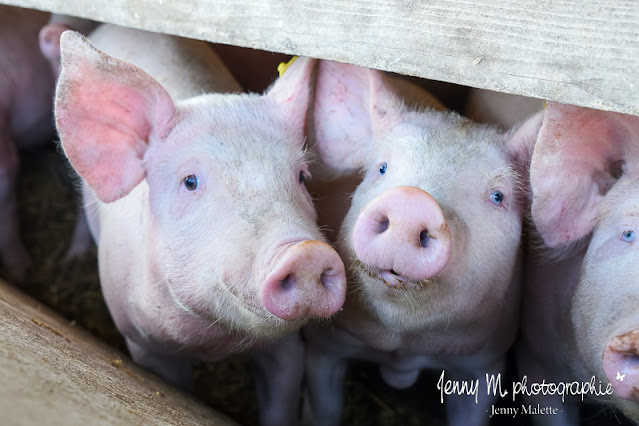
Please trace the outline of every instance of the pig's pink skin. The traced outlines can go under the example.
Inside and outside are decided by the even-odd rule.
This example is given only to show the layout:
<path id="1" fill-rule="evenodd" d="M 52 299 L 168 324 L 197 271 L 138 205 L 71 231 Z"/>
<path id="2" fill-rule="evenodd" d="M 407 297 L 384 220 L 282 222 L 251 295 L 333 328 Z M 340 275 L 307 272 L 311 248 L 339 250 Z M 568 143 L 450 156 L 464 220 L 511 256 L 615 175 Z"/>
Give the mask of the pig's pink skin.
<path id="1" fill-rule="evenodd" d="M 544 122 L 538 138 L 546 142 L 537 149 L 532 159 L 531 187 L 533 195 L 531 211 L 534 222 L 545 243 L 550 247 L 560 246 L 585 236 L 593 229 L 597 220 L 598 212 L 606 193 L 615 182 L 614 174 L 621 174 L 623 166 L 629 169 L 637 163 L 634 144 L 639 138 L 639 118 L 615 113 L 604 114 L 596 110 L 552 103 L 548 103 L 544 113 Z M 556 166 L 562 164 L 562 169 Z"/>
<path id="2" fill-rule="evenodd" d="M 68 26 L 62 23 L 49 23 L 40 29 L 39 40 L 40 49 L 43 55 L 49 62 L 52 68 L 52 72 L 57 80 L 60 69 L 60 38 L 63 32 L 69 30 L 74 30 Z"/>
<path id="3" fill-rule="evenodd" d="M 344 279 L 345 273 L 342 262 L 336 252 L 328 244 L 318 241 L 296 241 L 287 248 L 278 248 L 281 255 L 277 256 L 279 260 L 270 262 L 272 271 L 264 280 L 262 291 L 262 301 L 266 309 L 281 319 L 290 320 L 308 317 L 328 317 L 341 308 L 344 302 Z"/>
<path id="4" fill-rule="evenodd" d="M 605 384 L 610 383 L 615 394 L 604 401 L 611 402 L 633 421 L 639 421 L 639 399 L 637 393 L 639 382 L 637 359 L 639 342 L 636 332 L 639 327 L 639 316 L 636 300 L 638 288 L 635 267 L 639 255 L 637 241 L 624 241 L 623 231 L 633 231 L 636 235 L 639 228 L 639 178 L 637 167 L 628 161 L 626 171 L 605 196 L 599 207 L 599 217 L 592 234 L 579 273 L 579 277 L 570 306 L 570 317 L 573 328 L 574 346 L 567 347 L 576 353 L 572 366 L 575 376 L 588 378 L 594 375 Z M 639 144 L 639 138 L 635 138 L 633 151 Z M 622 380 L 617 378 L 617 373 L 626 377 Z M 630 156 L 637 155 L 635 150 Z"/>
<path id="5" fill-rule="evenodd" d="M 631 116 L 548 102 L 542 117 L 542 125 L 531 162 L 532 220 L 543 242 L 533 243 L 526 261 L 526 277 L 523 297 L 521 337 L 517 350 L 518 376 L 527 376 L 529 382 L 589 381 L 593 375 L 606 386 L 611 383 L 615 396 L 593 398 L 593 402 L 612 403 L 635 421 L 639 419 L 636 389 L 639 383 L 636 352 L 639 317 L 636 308 L 636 278 L 632 268 L 637 258 L 635 244 L 622 241 L 622 231 L 637 229 L 637 157 L 639 142 L 639 118 Z M 539 100 L 515 98 L 509 95 L 476 91 L 471 96 L 469 108 L 483 121 L 500 124 L 524 119 L 520 109 L 513 107 L 512 100 L 524 108 L 538 108 Z M 562 408 L 556 416 L 535 416 L 535 424 L 577 425 L 579 421 L 577 402 L 570 397 L 564 402 L 557 396 L 536 395 L 525 399 L 526 403 Z M 617 378 L 617 373 L 627 374 L 623 381 Z"/>
<path id="6" fill-rule="evenodd" d="M 309 183 L 309 190 L 313 196 L 314 203 L 318 214 L 318 223 L 322 224 L 323 231 L 329 241 L 336 242 L 340 225 L 350 206 L 352 194 L 361 182 L 361 175 L 357 173 L 346 173 L 342 170 L 337 171 L 327 163 L 320 155 L 320 161 L 315 162 L 311 170 L 313 178 Z M 387 81 L 408 106 L 416 108 L 427 106 L 442 112 L 446 109 L 440 101 L 405 77 L 386 73 Z M 313 120 L 309 120 L 309 140 L 313 143 L 314 125 Z"/>
<path id="7" fill-rule="evenodd" d="M 394 97 L 388 84 L 377 72 L 347 65 L 321 61 L 318 69 L 314 121 L 316 141 L 323 165 L 334 176 L 362 169 L 363 178 L 353 195 L 351 205 L 341 227 L 338 247 L 354 285 L 349 291 L 344 307 L 328 327 L 306 327 L 307 347 L 307 380 L 314 421 L 323 425 L 338 424 L 341 412 L 343 377 L 347 358 L 360 358 L 379 363 L 383 378 L 392 386 L 402 388 L 412 385 L 422 368 L 445 369 L 450 379 L 485 380 L 485 374 L 504 372 L 505 354 L 516 335 L 521 267 L 520 242 L 524 201 L 519 172 L 525 171 L 540 122 L 537 115 L 519 131 L 504 134 L 491 127 L 479 125 L 453 114 L 425 109 L 413 110 Z M 355 227 L 372 202 L 399 187 L 412 187 L 412 191 L 426 191 L 440 208 L 450 233 L 450 252 L 440 271 L 427 280 L 404 283 L 395 287 L 386 285 L 377 270 L 357 256 L 359 243 Z M 485 396 L 476 404 L 474 398 L 447 398 L 449 424 L 486 424 L 492 399 Z M 489 197 L 496 188 L 504 195 L 502 203 L 492 204 Z M 378 172 L 382 163 L 388 165 L 383 176 Z M 374 255 L 368 262 L 377 262 Z"/>
<path id="8" fill-rule="evenodd" d="M 593 375 L 604 389 L 611 383 L 614 395 L 594 398 L 594 402 L 613 404 L 635 421 L 639 420 L 639 406 L 634 389 L 639 388 L 639 378 L 636 373 L 637 338 L 635 330 L 639 329 L 639 314 L 636 307 L 637 283 L 634 266 L 637 262 L 637 242 L 624 240 L 624 231 L 636 232 L 639 221 L 638 170 L 639 118 L 620 114 L 564 105 L 548 102 L 531 165 L 530 178 L 532 190 L 532 219 L 542 239 L 540 253 L 533 252 L 527 263 L 527 276 L 524 294 L 521 345 L 518 349 L 519 374 L 546 381 L 589 381 Z M 564 403 L 557 399 L 533 396 L 527 402 L 561 406 L 565 412 L 553 417 L 557 424 L 578 424 L 577 408 L 572 400 Z M 617 373 L 626 374 L 624 381 L 617 379 Z"/>
<path id="9" fill-rule="evenodd" d="M 410 186 L 398 186 L 383 193 L 372 201 L 361 211 L 353 229 L 352 237 L 354 250 L 360 261 L 375 268 L 382 275 L 388 276 L 392 282 L 382 278 L 388 285 L 404 285 L 406 281 L 422 281 L 437 275 L 447 264 L 450 253 L 450 233 L 442 212 L 437 203 L 426 191 Z M 424 232 L 428 240 L 422 241 Z"/>
<path id="10" fill-rule="evenodd" d="M 302 264 L 307 255 L 298 256 L 302 241 L 321 240 L 311 199 L 300 180 L 307 168 L 303 148 L 305 119 L 313 60 L 299 58 L 264 96 L 223 93 L 199 95 L 203 92 L 237 91 L 238 86 L 206 44 L 104 24 L 91 34 L 91 40 L 114 57 L 122 56 L 147 70 L 153 77 L 130 64 L 102 54 L 76 33 L 65 32 L 61 38 L 62 66 L 56 97 L 56 121 L 65 153 L 84 180 L 84 193 L 90 229 L 98 244 L 100 279 L 107 304 L 135 359 L 183 387 L 190 384 L 188 358 L 214 360 L 240 350 L 257 347 L 258 379 L 262 424 L 295 424 L 303 351 L 296 330 L 313 316 L 333 315 L 345 294 L 343 263 L 332 249 L 319 241 L 325 270 L 335 272 L 329 303 L 321 293 L 315 298 L 297 297 L 295 310 L 305 313 L 290 320 L 280 319 L 263 304 L 264 283 L 276 269 L 286 267 L 295 275 L 295 262 Z M 197 175 L 198 186 L 188 191 L 184 178 Z M 314 302 L 329 309 L 309 309 Z M 315 283 L 322 286 L 319 269 Z"/>
<path id="11" fill-rule="evenodd" d="M 616 395 L 622 398 L 639 403 L 639 388 L 636 386 L 639 381 L 639 346 L 639 329 L 634 329 L 626 333 L 613 337 L 607 345 L 602 358 L 603 369 L 606 376 L 610 381 Z"/>
<path id="12" fill-rule="evenodd" d="M 47 21 L 49 14 L 36 11 L 5 6 L 0 6 L 0 104 L 0 254 L 1 260 L 13 280 L 19 281 L 23 279 L 26 269 L 31 262 L 19 236 L 17 213 L 17 205 L 14 190 L 18 166 L 17 149 L 30 147 L 50 141 L 53 131 L 51 110 L 54 82 L 50 68 L 38 49 L 38 31 Z"/>

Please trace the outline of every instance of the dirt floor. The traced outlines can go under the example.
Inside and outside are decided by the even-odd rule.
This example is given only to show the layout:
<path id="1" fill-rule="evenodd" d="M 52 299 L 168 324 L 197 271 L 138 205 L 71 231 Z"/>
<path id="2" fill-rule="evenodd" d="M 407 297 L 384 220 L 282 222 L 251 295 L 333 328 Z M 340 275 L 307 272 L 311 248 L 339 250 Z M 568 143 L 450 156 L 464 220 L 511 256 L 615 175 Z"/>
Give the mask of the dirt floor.
<path id="1" fill-rule="evenodd" d="M 70 241 L 75 219 L 76 196 L 70 170 L 53 143 L 48 147 L 33 151 L 21 152 L 21 172 L 18 184 L 19 188 L 22 236 L 34 263 L 26 280 L 20 286 L 23 290 L 58 311 L 72 323 L 85 328 L 111 345 L 126 351 L 123 340 L 115 328 L 102 298 L 96 267 L 95 247 L 82 259 L 69 262 L 64 260 Z M 393 390 L 384 385 L 375 367 L 368 364 L 352 364 L 347 374 L 343 425 L 444 425 L 444 412 L 436 386 L 438 375 L 423 373 L 415 387 L 402 391 Z M 227 414 L 241 424 L 252 425 L 257 424 L 257 412 L 250 365 L 246 357 L 236 356 L 222 362 L 200 366 L 196 372 L 196 396 Z M 611 411 L 588 406 L 583 415 L 583 425 L 623 425 Z M 529 424 L 529 417 L 514 420 L 503 418 L 492 425 Z M 1 269 L 0 276 L 6 276 Z"/>

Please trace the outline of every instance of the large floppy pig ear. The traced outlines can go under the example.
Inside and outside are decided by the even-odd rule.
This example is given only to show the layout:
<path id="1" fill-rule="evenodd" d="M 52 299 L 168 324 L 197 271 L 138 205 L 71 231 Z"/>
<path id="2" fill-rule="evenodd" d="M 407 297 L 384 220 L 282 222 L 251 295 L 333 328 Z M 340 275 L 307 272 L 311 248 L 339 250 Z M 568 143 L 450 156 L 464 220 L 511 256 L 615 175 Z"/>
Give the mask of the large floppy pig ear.
<path id="1" fill-rule="evenodd" d="M 74 168 L 104 203 L 114 201 L 126 195 L 146 177 L 143 160 L 150 140 L 166 138 L 175 114 L 175 107 L 170 97 L 157 81 L 138 68 L 109 56 L 95 49 L 83 36 L 71 31 L 65 31 L 61 38 L 62 65 L 55 101 L 56 124 L 64 151 Z"/>
<path id="2" fill-rule="evenodd" d="M 323 163 L 337 173 L 354 172 L 361 168 L 366 160 L 376 138 L 381 138 L 395 127 L 401 120 L 401 105 L 393 95 L 383 75 L 380 71 L 347 64 L 329 61 L 320 61 L 317 74 L 313 118 L 316 148 Z"/>
<path id="3" fill-rule="evenodd" d="M 311 88 L 311 78 L 315 59 L 304 57 L 300 57 L 293 60 L 284 70 L 280 76 L 266 93 L 267 97 L 275 101 L 276 105 L 276 110 L 281 112 L 285 118 L 287 123 L 287 127 L 294 132 L 296 141 L 299 141 L 300 145 L 304 142 L 306 127 L 306 120 Z"/>
<path id="4" fill-rule="evenodd" d="M 638 118 L 620 114 L 547 102 L 542 125 L 532 158 L 530 177 L 533 197 L 532 206 L 532 218 L 545 243 L 550 247 L 555 247 L 575 241 L 590 233 L 596 224 L 600 202 L 622 174 L 624 165 L 631 155 L 631 139 L 637 140 Z"/>

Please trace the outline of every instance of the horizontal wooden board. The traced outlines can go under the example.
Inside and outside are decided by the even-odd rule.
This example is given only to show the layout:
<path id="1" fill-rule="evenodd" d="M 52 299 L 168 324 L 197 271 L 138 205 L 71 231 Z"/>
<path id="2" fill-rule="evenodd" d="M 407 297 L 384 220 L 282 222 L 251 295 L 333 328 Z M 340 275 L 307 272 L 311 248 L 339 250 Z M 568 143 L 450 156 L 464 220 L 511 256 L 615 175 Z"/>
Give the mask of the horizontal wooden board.
<path id="1" fill-rule="evenodd" d="M 4 3 L 79 16 L 149 30 L 186 36 L 221 43 L 340 61 L 437 80 L 590 107 L 639 115 L 639 2 L 635 0 L 429 0 L 325 0 L 27 0 L 0 0 Z"/>
<path id="2" fill-rule="evenodd" d="M 196 425 L 231 426 L 236 424 L 225 416 L 197 401 L 193 397 L 175 389 L 133 363 L 131 359 L 97 340 L 79 327 L 71 325 L 56 314 L 0 280 L 0 401 L 1 425 L 45 425 L 49 426 L 86 425 Z"/>

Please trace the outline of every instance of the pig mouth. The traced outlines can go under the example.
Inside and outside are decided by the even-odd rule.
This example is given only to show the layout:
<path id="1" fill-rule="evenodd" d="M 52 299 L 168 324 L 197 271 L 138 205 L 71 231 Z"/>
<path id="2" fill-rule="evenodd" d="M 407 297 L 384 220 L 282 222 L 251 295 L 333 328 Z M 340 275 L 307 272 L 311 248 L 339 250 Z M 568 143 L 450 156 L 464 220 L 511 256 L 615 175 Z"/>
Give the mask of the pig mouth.
<path id="1" fill-rule="evenodd" d="M 432 279 L 427 279 L 418 281 L 410 280 L 393 270 L 384 270 L 368 266 L 360 262 L 355 266 L 357 270 L 376 281 L 383 283 L 387 288 L 399 291 L 414 290 L 421 290 L 427 287 L 432 281 Z"/>

